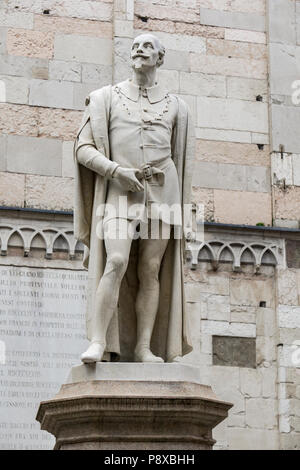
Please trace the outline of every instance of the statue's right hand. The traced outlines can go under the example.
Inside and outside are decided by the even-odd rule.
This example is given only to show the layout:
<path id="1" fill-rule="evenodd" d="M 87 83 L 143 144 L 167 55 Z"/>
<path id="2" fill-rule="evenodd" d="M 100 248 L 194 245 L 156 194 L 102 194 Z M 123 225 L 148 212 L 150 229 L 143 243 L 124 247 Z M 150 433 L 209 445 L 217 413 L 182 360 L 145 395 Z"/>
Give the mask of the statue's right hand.
<path id="1" fill-rule="evenodd" d="M 137 177 L 137 174 L 141 172 L 137 169 L 120 167 L 120 166 L 115 170 L 114 177 L 114 178 L 118 179 L 123 187 L 125 189 L 134 192 L 144 191 L 144 187 Z"/>

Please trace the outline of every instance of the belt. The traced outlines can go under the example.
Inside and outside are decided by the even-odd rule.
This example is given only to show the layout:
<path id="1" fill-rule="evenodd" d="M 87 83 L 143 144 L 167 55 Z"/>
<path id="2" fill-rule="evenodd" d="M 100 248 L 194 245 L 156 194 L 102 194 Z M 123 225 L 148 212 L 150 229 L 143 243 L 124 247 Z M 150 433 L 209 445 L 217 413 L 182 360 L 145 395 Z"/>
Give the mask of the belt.
<path id="1" fill-rule="evenodd" d="M 146 163 L 140 168 L 138 174 L 137 172 L 137 177 L 140 179 L 150 180 L 153 176 L 153 175 L 157 175 L 157 180 L 159 185 L 163 187 L 165 180 L 165 174 L 162 168 L 157 167 L 159 166 L 172 157 L 169 156 L 164 158 L 153 163 Z"/>

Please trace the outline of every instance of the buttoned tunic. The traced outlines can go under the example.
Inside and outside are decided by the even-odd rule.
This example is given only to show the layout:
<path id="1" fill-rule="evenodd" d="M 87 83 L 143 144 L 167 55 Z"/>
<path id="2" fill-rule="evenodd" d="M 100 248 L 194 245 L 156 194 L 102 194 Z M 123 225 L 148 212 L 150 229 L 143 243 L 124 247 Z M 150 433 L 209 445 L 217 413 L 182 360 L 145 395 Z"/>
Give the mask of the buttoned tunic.
<path id="1" fill-rule="evenodd" d="M 166 208 L 174 204 L 180 207 L 180 194 L 177 171 L 171 155 L 171 147 L 172 137 L 177 124 L 178 102 L 176 96 L 169 94 L 159 85 L 143 89 L 133 84 L 131 79 L 112 87 L 109 133 L 111 160 L 109 160 L 97 150 L 93 138 L 90 122 L 86 123 L 79 136 L 77 156 L 79 163 L 95 171 L 109 179 L 106 203 L 114 207 L 114 212 L 106 212 L 105 221 L 115 216 L 141 220 L 149 218 L 158 218 L 167 223 L 181 224 L 181 220 Z M 124 189 L 118 179 L 113 177 L 115 171 L 118 166 L 130 168 L 140 169 L 144 192 L 131 192 Z M 144 178 L 143 167 L 150 164 L 150 176 L 148 180 Z M 120 205 L 120 196 L 127 197 L 127 210 L 124 214 L 124 206 Z"/>

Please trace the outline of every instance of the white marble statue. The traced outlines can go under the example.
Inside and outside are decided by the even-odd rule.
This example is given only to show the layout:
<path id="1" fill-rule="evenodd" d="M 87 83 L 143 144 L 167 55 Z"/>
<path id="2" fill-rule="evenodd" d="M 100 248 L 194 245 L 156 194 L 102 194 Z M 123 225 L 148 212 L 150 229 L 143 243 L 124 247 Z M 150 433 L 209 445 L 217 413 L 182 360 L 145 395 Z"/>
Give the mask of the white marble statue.
<path id="1" fill-rule="evenodd" d="M 156 81 L 157 68 L 163 63 L 165 50 L 159 40 L 151 34 L 142 34 L 134 39 L 131 51 L 132 78 L 113 86 L 106 86 L 91 93 L 86 102 L 86 110 L 75 144 L 75 237 L 85 245 L 84 265 L 88 270 L 87 335 L 91 343 L 80 359 L 86 363 L 113 360 L 144 362 L 171 362 L 192 351 L 184 298 L 183 269 L 184 240 L 174 236 L 175 228 L 185 228 L 184 218 L 171 217 L 171 212 L 154 209 L 163 205 L 178 207 L 181 215 L 184 203 L 189 205 L 194 147 L 193 128 L 188 108 L 182 99 L 170 93 Z M 155 239 L 150 237 L 150 220 L 161 230 Z M 170 235 L 167 239 L 162 235 L 165 228 L 170 229 Z M 120 200 L 126 201 L 126 208 L 120 207 Z M 104 212 L 103 208 L 114 208 Z"/>

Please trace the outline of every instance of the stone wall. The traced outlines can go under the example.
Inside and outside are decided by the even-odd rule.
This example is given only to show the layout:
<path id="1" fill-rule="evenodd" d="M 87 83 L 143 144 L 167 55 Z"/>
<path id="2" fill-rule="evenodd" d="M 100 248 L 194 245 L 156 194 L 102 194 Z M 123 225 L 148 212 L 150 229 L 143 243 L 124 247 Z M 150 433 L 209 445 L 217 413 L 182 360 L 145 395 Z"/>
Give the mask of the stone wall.
<path id="1" fill-rule="evenodd" d="M 270 118 L 272 123 L 271 128 L 271 158 L 273 205 L 274 221 L 276 225 L 299 228 L 300 210 L 299 198 L 300 190 L 300 145 L 298 137 L 299 109 L 299 92 L 300 84 L 299 80 L 300 64 L 299 60 L 300 56 L 300 2 L 292 0 L 269 1 L 268 27 L 269 31 L 269 52 L 270 62 L 269 66 L 270 78 Z"/>
<path id="2" fill-rule="evenodd" d="M 86 95 L 95 88 L 127 78 L 130 71 L 128 64 L 129 48 L 133 36 L 142 31 L 152 31 L 160 37 L 167 49 L 166 61 L 160 72 L 160 79 L 171 91 L 180 95 L 188 102 L 195 120 L 197 139 L 197 160 L 194 179 L 194 201 L 206 203 L 206 218 L 211 221 L 254 225 L 258 223 L 272 225 L 267 90 L 267 52 L 265 26 L 265 0 L 258 0 L 250 3 L 245 0 L 231 2 L 223 1 L 131 0 L 85 1 L 33 1 L 2 0 L 0 8 L 0 77 L 6 88 L 6 103 L 1 105 L 0 127 L 2 134 L 0 141 L 1 192 L 0 205 L 49 209 L 72 209 L 72 141 L 80 121 Z M 12 184 L 18 188 L 12 192 Z"/>
<path id="3" fill-rule="evenodd" d="M 31 207 L 43 209 L 68 210 L 73 209 L 73 166 L 72 153 L 73 141 L 81 120 L 86 95 L 100 86 L 110 83 L 112 79 L 112 34 L 113 28 L 112 21 L 113 1 L 20 1 L 3 0 L 0 7 L 0 80 L 5 84 L 6 98 L 0 109 L 0 169 L 1 205 L 21 207 Z"/>
<path id="4" fill-rule="evenodd" d="M 0 9 L 0 206 L 22 208 L 26 212 L 4 211 L 0 221 L 1 266 L 10 266 L 78 270 L 81 253 L 76 251 L 72 238 L 72 220 L 67 218 L 61 236 L 69 242 L 54 244 L 42 236 L 49 225 L 56 235 L 61 229 L 60 214 L 39 216 L 27 209 L 70 211 L 73 207 L 73 179 L 72 146 L 88 93 L 98 87 L 127 78 L 130 71 L 128 64 L 129 48 L 133 37 L 141 31 L 152 31 L 161 38 L 167 50 L 164 66 L 159 70 L 159 79 L 188 103 L 196 125 L 197 149 L 193 186 L 193 201 L 205 204 L 205 243 L 193 263 L 186 266 L 187 299 L 194 332 L 194 352 L 183 360 L 200 365 L 204 382 L 210 383 L 220 398 L 235 403 L 228 419 L 216 429 L 217 448 L 262 449 L 299 448 L 300 421 L 299 330 L 300 286 L 299 209 L 299 109 L 292 99 L 291 83 L 297 80 L 297 62 L 299 42 L 300 1 L 292 0 L 89 0 L 1 0 Z M 287 229 L 227 227 L 221 224 L 273 225 Z M 37 236 L 30 241 L 35 229 Z"/>

